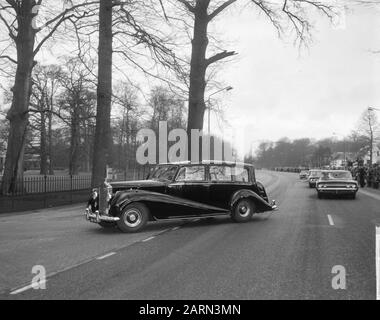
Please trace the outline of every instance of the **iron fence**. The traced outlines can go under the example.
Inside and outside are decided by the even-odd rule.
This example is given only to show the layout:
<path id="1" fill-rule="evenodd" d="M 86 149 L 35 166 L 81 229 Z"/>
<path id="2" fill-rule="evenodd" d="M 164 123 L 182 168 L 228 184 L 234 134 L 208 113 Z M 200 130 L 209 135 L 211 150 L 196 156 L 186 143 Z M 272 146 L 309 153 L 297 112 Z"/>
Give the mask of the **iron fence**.
<path id="1" fill-rule="evenodd" d="M 21 179 L 17 179 L 11 193 L 0 195 L 0 213 L 14 212 L 21 211 L 32 210 L 69 204 L 85 202 L 88 198 L 91 188 L 91 174 L 83 175 L 72 175 L 52 176 L 48 175 L 42 176 L 25 176 Z M 138 166 L 124 171 L 115 172 L 109 181 L 124 181 L 145 179 L 151 169 L 147 166 Z M 0 175 L 0 185 L 2 182 L 2 178 Z"/>

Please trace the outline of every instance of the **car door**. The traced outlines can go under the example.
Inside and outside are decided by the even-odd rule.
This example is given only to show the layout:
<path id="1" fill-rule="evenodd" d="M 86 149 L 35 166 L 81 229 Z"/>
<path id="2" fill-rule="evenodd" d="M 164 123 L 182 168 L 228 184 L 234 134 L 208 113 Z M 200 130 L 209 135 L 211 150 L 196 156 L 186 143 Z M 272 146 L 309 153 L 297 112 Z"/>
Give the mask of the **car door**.
<path id="1" fill-rule="evenodd" d="M 210 165 L 209 170 L 210 183 L 209 193 L 210 205 L 212 205 L 224 209 L 229 209 L 231 198 L 234 193 L 239 190 L 244 189 L 251 189 L 251 184 L 249 181 L 249 177 L 248 170 L 245 168 L 233 166 L 221 165 Z"/>
<path id="2" fill-rule="evenodd" d="M 177 174 L 175 181 L 168 185 L 168 193 L 174 196 L 202 204 L 208 204 L 208 194 L 209 183 L 206 178 L 206 165 L 187 165 L 180 168 Z M 198 210 L 194 210 L 194 207 L 184 206 L 180 210 L 179 208 L 178 216 L 189 215 L 198 215 L 202 212 Z"/>
<path id="3" fill-rule="evenodd" d="M 227 208 L 230 200 L 231 194 L 233 191 L 234 187 L 232 179 L 232 170 L 231 166 L 223 165 L 210 165 L 209 170 L 210 186 L 209 191 L 209 195 L 210 205 L 212 205 L 221 208 Z"/>

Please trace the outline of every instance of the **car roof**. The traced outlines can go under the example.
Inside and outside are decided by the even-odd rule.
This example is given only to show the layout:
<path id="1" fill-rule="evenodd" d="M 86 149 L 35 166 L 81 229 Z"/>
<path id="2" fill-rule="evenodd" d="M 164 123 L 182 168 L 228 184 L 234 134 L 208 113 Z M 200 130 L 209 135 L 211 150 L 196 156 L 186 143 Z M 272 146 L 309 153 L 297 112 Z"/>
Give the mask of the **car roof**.
<path id="1" fill-rule="evenodd" d="M 241 162 L 225 161 L 215 160 L 204 160 L 200 162 L 183 161 L 179 162 L 165 163 L 160 163 L 156 165 L 200 165 L 198 164 L 205 165 L 211 164 L 214 165 L 233 165 L 251 167 L 255 167 L 251 164 L 249 164 Z"/>
<path id="2" fill-rule="evenodd" d="M 351 171 L 345 170 L 336 170 L 332 169 L 330 170 L 322 170 L 322 172 L 337 172 L 344 173 L 349 172 Z"/>

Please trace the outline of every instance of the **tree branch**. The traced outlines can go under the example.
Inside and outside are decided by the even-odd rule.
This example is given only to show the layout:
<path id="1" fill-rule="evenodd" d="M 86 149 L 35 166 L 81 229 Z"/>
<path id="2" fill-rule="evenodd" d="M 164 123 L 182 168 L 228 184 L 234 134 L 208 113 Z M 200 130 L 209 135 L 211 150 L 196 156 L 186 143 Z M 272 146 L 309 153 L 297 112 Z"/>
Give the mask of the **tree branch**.
<path id="1" fill-rule="evenodd" d="M 9 56 L 7 55 L 2 55 L 1 57 L 0 55 L 0 59 L 7 59 L 12 62 L 12 63 L 17 64 L 17 61 Z"/>
<path id="2" fill-rule="evenodd" d="M 177 0 L 181 3 L 186 6 L 186 7 L 190 12 L 194 13 L 195 11 L 195 9 L 188 1 L 184 0 Z"/>
<path id="3" fill-rule="evenodd" d="M 212 20 L 219 14 L 229 6 L 238 0 L 228 0 L 221 5 L 210 14 L 208 16 L 208 20 L 210 21 Z"/>
<path id="4" fill-rule="evenodd" d="M 211 64 L 226 58 L 238 54 L 234 51 L 224 51 L 219 53 L 218 53 L 211 57 L 207 59 L 206 60 L 206 65 L 209 66 Z"/>

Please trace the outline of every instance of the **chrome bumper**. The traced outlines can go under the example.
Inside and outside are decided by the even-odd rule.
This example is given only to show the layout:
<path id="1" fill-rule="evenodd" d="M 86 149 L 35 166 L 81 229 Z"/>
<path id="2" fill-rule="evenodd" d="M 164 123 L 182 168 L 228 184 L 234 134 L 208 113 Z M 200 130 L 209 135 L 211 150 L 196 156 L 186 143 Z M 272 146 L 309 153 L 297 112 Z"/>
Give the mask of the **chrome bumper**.
<path id="1" fill-rule="evenodd" d="M 97 211 L 94 213 L 91 212 L 87 209 L 86 208 L 85 215 L 85 219 L 93 223 L 108 222 L 116 222 L 120 220 L 120 218 L 116 217 L 109 216 L 105 215 L 100 215 L 99 211 Z"/>
<path id="2" fill-rule="evenodd" d="M 318 192 L 327 193 L 355 193 L 359 190 L 358 189 L 354 188 L 338 188 L 340 187 L 334 188 L 325 188 L 322 187 L 318 188 L 317 189 Z"/>
<path id="3" fill-rule="evenodd" d="M 272 200 L 271 205 L 272 210 L 274 211 L 278 211 L 279 209 L 277 205 L 276 206 L 276 201 L 274 200 Z"/>

